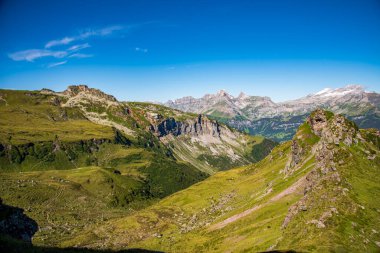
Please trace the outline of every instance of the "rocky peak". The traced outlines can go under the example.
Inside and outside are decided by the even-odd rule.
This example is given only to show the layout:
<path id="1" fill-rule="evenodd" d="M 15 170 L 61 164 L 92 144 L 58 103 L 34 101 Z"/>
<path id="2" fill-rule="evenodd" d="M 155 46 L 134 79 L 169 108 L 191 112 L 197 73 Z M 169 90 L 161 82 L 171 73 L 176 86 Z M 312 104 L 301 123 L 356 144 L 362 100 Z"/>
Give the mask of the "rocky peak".
<path id="1" fill-rule="evenodd" d="M 230 96 L 225 90 L 221 90 L 217 92 L 217 96 L 221 97 L 226 96 Z"/>
<path id="2" fill-rule="evenodd" d="M 338 145 L 342 142 L 346 145 L 350 146 L 351 145 L 358 142 L 362 138 L 356 125 L 343 116 L 338 114 L 336 115 L 328 111 L 321 109 L 317 109 L 311 113 L 306 122 L 310 127 L 311 132 L 320 138 L 318 142 L 311 142 L 307 139 L 314 137 L 304 132 L 304 128 L 300 128 L 292 141 L 291 150 L 291 156 L 284 170 L 285 174 L 290 174 L 294 171 L 296 166 L 304 159 L 304 154 L 308 152 L 307 150 L 313 150 L 317 158 L 320 157 L 321 163 L 327 163 L 327 157 L 331 160 L 332 155 L 327 147 L 331 146 Z"/>
<path id="3" fill-rule="evenodd" d="M 358 142 L 357 138 L 361 138 L 359 133 L 358 128 L 355 124 L 347 119 L 343 116 L 338 114 L 334 115 L 333 113 L 320 109 L 318 109 L 311 113 L 307 120 L 307 121 L 310 126 L 313 133 L 322 138 L 325 142 L 338 144 L 342 142 L 347 145 L 350 145 L 354 142 Z"/>
<path id="4" fill-rule="evenodd" d="M 307 120 L 312 130 L 317 136 L 321 137 L 322 132 L 323 130 L 327 125 L 328 118 L 327 113 L 327 112 L 321 109 L 318 109 L 313 112 L 310 115 Z"/>
<path id="5" fill-rule="evenodd" d="M 104 99 L 114 102 L 116 102 L 117 101 L 115 97 L 107 94 L 98 89 L 92 88 L 90 88 L 86 85 L 71 85 L 62 93 L 65 95 L 72 97 L 76 96 L 81 93 L 87 94 Z"/>
<path id="6" fill-rule="evenodd" d="M 239 100 L 243 100 L 249 98 L 249 96 L 243 92 L 240 92 L 237 98 Z"/>

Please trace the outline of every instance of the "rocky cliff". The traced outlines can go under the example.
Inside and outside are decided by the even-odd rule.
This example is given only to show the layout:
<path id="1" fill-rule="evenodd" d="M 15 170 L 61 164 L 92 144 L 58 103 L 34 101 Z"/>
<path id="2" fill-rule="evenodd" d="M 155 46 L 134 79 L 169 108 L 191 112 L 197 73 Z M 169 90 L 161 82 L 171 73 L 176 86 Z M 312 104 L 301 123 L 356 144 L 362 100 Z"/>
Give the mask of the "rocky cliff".
<path id="1" fill-rule="evenodd" d="M 214 120 L 210 120 L 210 119 L 202 115 L 198 115 L 198 117 L 181 122 L 182 121 L 177 121 L 171 117 L 163 120 L 157 124 L 152 124 L 151 127 L 152 131 L 159 137 L 162 137 L 171 134 L 175 136 L 184 135 L 197 136 L 206 135 L 210 135 L 214 137 L 220 137 L 221 131 L 222 126 L 218 122 Z"/>

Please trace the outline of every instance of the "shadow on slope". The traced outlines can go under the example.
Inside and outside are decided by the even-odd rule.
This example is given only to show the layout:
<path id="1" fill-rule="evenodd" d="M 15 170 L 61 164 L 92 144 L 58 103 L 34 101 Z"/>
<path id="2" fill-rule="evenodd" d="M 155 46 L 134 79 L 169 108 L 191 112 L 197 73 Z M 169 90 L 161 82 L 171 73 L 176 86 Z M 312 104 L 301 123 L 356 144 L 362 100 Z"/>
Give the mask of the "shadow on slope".
<path id="1" fill-rule="evenodd" d="M 60 253 L 80 253 L 78 252 L 85 253 L 158 253 L 162 251 L 155 251 L 140 249 L 129 249 L 117 251 L 107 250 L 100 250 L 81 248 L 68 248 L 46 247 L 34 246 L 34 245 L 15 239 L 6 235 L 0 235 L 0 252 L 19 253 L 51 253 L 55 252 Z"/>

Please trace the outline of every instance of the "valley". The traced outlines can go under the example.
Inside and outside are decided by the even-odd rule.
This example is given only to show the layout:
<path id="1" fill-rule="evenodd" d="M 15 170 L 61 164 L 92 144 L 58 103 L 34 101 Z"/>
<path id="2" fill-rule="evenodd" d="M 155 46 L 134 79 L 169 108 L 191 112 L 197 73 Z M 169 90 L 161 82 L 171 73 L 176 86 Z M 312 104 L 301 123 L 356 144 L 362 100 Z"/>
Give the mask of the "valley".
<path id="1" fill-rule="evenodd" d="M 72 239 L 81 234 L 86 229 L 111 219 L 125 217 L 153 204 L 165 197 L 203 180 L 219 171 L 259 161 L 269 153 L 276 143 L 259 136 L 252 136 L 236 131 L 205 116 L 182 112 L 159 105 L 147 103 L 118 102 L 114 97 L 97 90 L 81 85 L 68 87 L 64 92 L 56 92 L 45 89 L 38 91 L 22 91 L 0 90 L 1 101 L 0 108 L 0 177 L 1 199 L 6 204 L 23 208 L 26 214 L 38 223 L 39 228 L 33 239 L 33 245 L 58 247 L 62 240 Z"/>
<path id="2" fill-rule="evenodd" d="M 244 134 L 206 116 L 183 112 L 160 105 L 136 102 L 120 102 L 111 96 L 85 86 L 70 86 L 65 92 L 41 91 L 18 91 L 2 90 L 1 118 L 0 189 L 3 203 L 20 208 L 39 226 L 32 238 L 34 250 L 67 248 L 105 250 L 141 249 L 164 252 L 258 252 L 274 250 L 314 251 L 319 252 L 344 251 L 376 251 L 379 246 L 378 232 L 380 228 L 379 204 L 376 197 L 380 192 L 376 178 L 379 170 L 380 134 L 377 129 L 359 129 L 356 124 L 341 115 L 320 109 L 314 110 L 299 127 L 292 140 L 278 144 L 263 137 Z M 33 250 L 26 244 L 6 239 L 2 242 L 11 247 L 19 247 L 25 250 Z"/>

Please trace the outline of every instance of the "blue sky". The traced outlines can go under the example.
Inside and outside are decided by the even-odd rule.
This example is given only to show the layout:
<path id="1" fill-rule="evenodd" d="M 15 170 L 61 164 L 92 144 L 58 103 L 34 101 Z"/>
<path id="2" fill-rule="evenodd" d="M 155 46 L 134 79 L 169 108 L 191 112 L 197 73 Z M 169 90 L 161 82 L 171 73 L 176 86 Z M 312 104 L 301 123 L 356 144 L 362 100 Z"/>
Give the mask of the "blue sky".
<path id="1" fill-rule="evenodd" d="M 380 92 L 380 0 L 341 0 L 262 0 L 218 1 L 194 0 L 161 1 L 157 0 L 121 1 L 78 0 L 74 1 L 41 1 L 1 0 L 0 8 L 0 88 L 25 89 L 49 88 L 57 91 L 64 90 L 67 85 L 83 83 L 103 90 L 123 100 L 148 101 L 164 101 L 188 95 L 197 97 L 223 89 L 236 96 L 241 91 L 251 95 L 264 95 L 272 97 L 276 101 L 282 101 L 299 97 L 329 87 L 340 87 L 350 84 L 361 84 L 369 90 Z"/>

